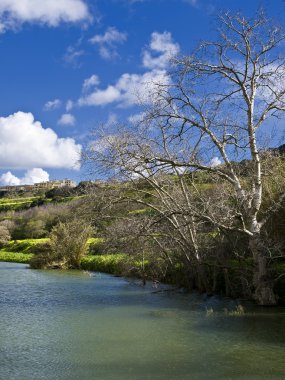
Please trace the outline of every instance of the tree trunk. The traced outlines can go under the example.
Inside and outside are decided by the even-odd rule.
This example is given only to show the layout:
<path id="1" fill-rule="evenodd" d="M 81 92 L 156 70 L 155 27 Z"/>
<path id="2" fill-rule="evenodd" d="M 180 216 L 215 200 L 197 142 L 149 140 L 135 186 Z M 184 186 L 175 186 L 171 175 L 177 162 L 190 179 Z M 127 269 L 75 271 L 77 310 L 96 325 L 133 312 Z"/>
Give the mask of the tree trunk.
<path id="1" fill-rule="evenodd" d="M 268 272 L 267 263 L 267 259 L 263 244 L 259 235 L 260 234 L 253 236 L 250 240 L 249 246 L 253 256 L 254 262 L 253 284 L 254 286 L 254 298 L 259 305 L 268 306 L 276 305 L 277 302 L 276 297 L 273 291 L 273 282 L 270 277 Z"/>

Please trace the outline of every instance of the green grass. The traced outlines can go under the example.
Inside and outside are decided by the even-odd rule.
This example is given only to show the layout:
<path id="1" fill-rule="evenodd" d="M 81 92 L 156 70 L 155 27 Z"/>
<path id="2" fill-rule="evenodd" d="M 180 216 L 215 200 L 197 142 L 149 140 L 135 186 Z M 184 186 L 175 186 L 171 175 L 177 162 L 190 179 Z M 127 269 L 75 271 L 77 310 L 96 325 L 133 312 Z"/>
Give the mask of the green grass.
<path id="1" fill-rule="evenodd" d="M 0 198 L 0 211 L 20 210 L 26 208 L 27 208 L 35 201 L 39 200 L 40 197 L 38 196 L 33 196 L 35 197 L 11 198 Z"/>
<path id="2" fill-rule="evenodd" d="M 10 252 L 2 250 L 0 250 L 0 261 L 5 262 L 9 262 L 24 263 L 28 264 L 30 261 L 34 256 L 33 254 L 28 254 L 16 252 Z"/>
<path id="3" fill-rule="evenodd" d="M 47 238 L 43 238 L 41 239 L 34 239 L 16 240 L 12 240 L 6 243 L 0 251 L 17 252 L 25 254 L 31 253 L 35 253 L 35 249 L 40 248 L 40 244 L 41 246 L 50 240 Z"/>
<path id="4" fill-rule="evenodd" d="M 57 197 L 56 199 L 48 198 L 43 197 L 45 196 L 35 196 L 31 197 L 27 197 L 9 198 L 0 198 L 0 211 L 19 211 L 24 209 L 28 209 L 32 204 L 37 205 L 37 201 L 42 201 L 40 202 L 44 204 L 49 203 L 56 203 L 69 202 L 82 198 L 82 196 Z"/>
<path id="5" fill-rule="evenodd" d="M 81 265 L 82 269 L 86 270 L 95 271 L 99 271 L 112 274 L 120 274 L 122 270 L 122 264 L 126 256 L 122 254 L 113 254 L 111 255 L 94 255 L 84 256 L 81 261 Z M 5 262 L 11 262 L 24 263 L 29 264 L 30 260 L 34 257 L 34 254 L 29 253 L 13 252 L 6 251 L 2 249 L 0 251 L 0 261 Z"/>
<path id="6" fill-rule="evenodd" d="M 124 254 L 110 254 L 108 255 L 94 255 L 84 256 L 81 261 L 81 266 L 83 270 L 97 271 L 114 274 L 120 274 L 122 270 L 122 265 L 126 257 Z"/>
<path id="7" fill-rule="evenodd" d="M 88 244 L 96 244 L 103 243 L 104 241 L 104 239 L 102 238 L 89 238 L 88 240 Z"/>
<path id="8" fill-rule="evenodd" d="M 141 209 L 138 209 L 131 211 L 128 212 L 128 215 L 142 216 L 143 215 L 154 215 L 156 212 L 151 208 L 145 208 Z"/>
<path id="9" fill-rule="evenodd" d="M 40 239 L 36 239 L 14 240 L 7 242 L 4 247 L 0 251 L 0 261 L 27 263 L 34 257 L 36 253 L 40 252 L 40 246 L 48 242 L 49 238 L 44 238 Z M 90 254 L 83 257 L 81 261 L 81 266 L 83 270 L 98 271 L 113 274 L 122 274 L 122 264 L 126 259 L 126 255 L 122 254 L 106 254 L 102 255 L 94 254 L 95 255 Z M 90 246 L 90 252 L 94 251 L 94 247 L 99 246 L 104 242 L 104 238 L 93 238 L 88 238 L 88 243 Z"/>
<path id="10" fill-rule="evenodd" d="M 33 197 L 28 197 L 10 198 L 0 198 L 0 205 L 5 204 L 13 204 L 26 203 L 30 203 L 40 198 L 39 196 L 35 196 Z"/>
<path id="11" fill-rule="evenodd" d="M 16 240 L 12 240 L 8 242 L 4 245 L 2 250 L 4 251 L 13 252 L 18 252 L 26 254 L 29 253 L 35 253 L 35 250 L 40 249 L 40 246 L 48 242 L 50 238 L 43 238 L 39 239 L 32 239 Z M 88 239 L 88 244 L 92 247 L 96 247 L 96 245 L 99 245 L 104 242 L 104 239 L 100 238 L 92 238 Z"/>

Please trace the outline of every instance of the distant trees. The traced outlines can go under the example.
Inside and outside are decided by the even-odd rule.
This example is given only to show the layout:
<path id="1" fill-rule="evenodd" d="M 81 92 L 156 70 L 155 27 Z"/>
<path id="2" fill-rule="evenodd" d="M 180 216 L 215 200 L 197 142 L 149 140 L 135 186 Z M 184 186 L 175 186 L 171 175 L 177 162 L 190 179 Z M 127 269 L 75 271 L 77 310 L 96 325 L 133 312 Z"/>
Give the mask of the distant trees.
<path id="1" fill-rule="evenodd" d="M 46 237 L 50 232 L 53 226 L 55 225 L 60 221 L 65 221 L 68 217 L 70 205 L 66 203 L 60 203 L 58 204 L 45 204 L 39 207 L 33 207 L 27 210 L 23 211 L 14 212 L 13 217 L 14 227 L 11 231 L 12 240 L 13 239 L 40 238 Z"/>
<path id="2" fill-rule="evenodd" d="M 205 263 L 203 242 L 209 238 L 209 234 L 234 234 L 246 242 L 247 250 L 242 257 L 251 257 L 253 266 L 250 290 L 258 303 L 262 305 L 272 305 L 276 303 L 270 267 L 275 252 L 268 243 L 264 227 L 282 205 L 285 197 L 284 181 L 280 172 L 284 170 L 284 162 L 265 152 L 273 132 L 271 123 L 281 118 L 285 109 L 285 57 L 281 55 L 280 47 L 284 43 L 285 35 L 281 27 L 267 19 L 262 10 L 251 20 L 239 14 L 231 15 L 227 12 L 219 17 L 218 34 L 217 40 L 202 42 L 192 55 L 174 59 L 170 84 L 157 84 L 152 107 L 146 109 L 140 122 L 136 126 L 119 128 L 114 135 L 103 134 L 99 143 L 90 144 L 86 159 L 99 169 L 136 183 L 139 177 L 144 180 L 150 188 L 148 192 L 136 190 L 135 202 L 152 209 L 161 221 L 167 222 L 168 234 L 192 264 L 196 264 L 196 268 L 201 268 L 200 263 Z M 271 167 L 282 183 L 276 184 L 273 192 L 268 192 L 267 175 Z M 207 181 L 211 186 L 198 184 L 202 172 L 207 173 Z M 241 170 L 240 160 L 247 160 L 246 177 Z M 272 168 L 272 162 L 278 162 L 277 166 Z M 158 245 L 162 244 L 155 234 Z"/>
<path id="3" fill-rule="evenodd" d="M 54 200 L 61 199 L 69 196 L 74 195 L 75 191 L 76 188 L 72 188 L 68 186 L 62 186 L 64 187 L 53 188 L 49 190 L 45 193 L 46 198 L 50 198 Z"/>

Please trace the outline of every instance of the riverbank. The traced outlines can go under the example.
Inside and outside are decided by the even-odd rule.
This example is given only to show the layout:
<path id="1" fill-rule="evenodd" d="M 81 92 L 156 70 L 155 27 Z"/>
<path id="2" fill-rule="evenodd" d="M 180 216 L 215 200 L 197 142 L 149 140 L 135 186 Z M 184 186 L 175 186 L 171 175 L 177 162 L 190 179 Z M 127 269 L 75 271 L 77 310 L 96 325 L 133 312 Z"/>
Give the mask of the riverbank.
<path id="1" fill-rule="evenodd" d="M 192 290 L 188 283 L 181 266 L 176 268 L 175 271 L 165 273 L 163 277 L 159 278 L 153 278 L 150 268 L 146 260 L 142 268 L 142 261 L 138 261 L 125 254 L 96 254 L 103 239 L 97 238 L 93 238 L 88 240 L 89 246 L 88 254 L 82 257 L 81 262 L 81 270 L 100 272 L 128 277 L 144 278 L 147 280 L 157 280 L 166 283 L 187 288 Z M 43 247 L 48 241 L 48 239 L 26 239 L 24 240 L 13 240 L 4 245 L 0 251 L 0 262 L 10 262 L 28 264 L 41 251 Z M 279 278 L 275 285 L 275 289 L 278 296 L 280 304 L 285 304 L 285 263 L 281 263 L 273 267 L 275 278 Z M 208 294 L 218 294 L 225 295 L 223 289 L 216 288 L 216 292 Z M 228 274 L 231 275 L 230 269 Z M 233 269 L 235 264 L 233 263 Z M 238 296 L 232 298 L 238 298 Z"/>
<path id="2" fill-rule="evenodd" d="M 0 250 L 0 262 L 11 262 L 18 263 L 29 264 L 30 260 L 34 257 L 34 254 L 29 254 L 18 252 L 11 252 Z"/>
<path id="3" fill-rule="evenodd" d="M 81 267 L 83 270 L 96 271 L 103 272 L 111 274 L 122 274 L 122 264 L 124 260 L 124 255 L 109 254 L 111 255 L 89 255 L 82 258 L 81 263 Z M 0 250 L 0 262 L 7 262 L 22 263 L 29 264 L 31 259 L 35 256 L 35 254 L 19 252 L 11 252 Z"/>

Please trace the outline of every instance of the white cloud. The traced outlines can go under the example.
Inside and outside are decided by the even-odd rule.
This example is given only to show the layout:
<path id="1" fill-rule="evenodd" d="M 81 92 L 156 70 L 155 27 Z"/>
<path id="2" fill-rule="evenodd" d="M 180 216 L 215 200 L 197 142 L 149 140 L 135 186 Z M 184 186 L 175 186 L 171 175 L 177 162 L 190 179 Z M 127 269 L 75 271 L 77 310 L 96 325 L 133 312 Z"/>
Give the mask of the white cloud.
<path id="1" fill-rule="evenodd" d="M 70 65 L 75 68 L 79 68 L 81 66 L 80 57 L 84 55 L 85 54 L 84 50 L 80 49 L 76 48 L 78 47 L 69 46 L 66 51 L 65 55 L 63 56 L 63 60 L 69 65 Z"/>
<path id="2" fill-rule="evenodd" d="M 173 41 L 172 36 L 170 32 L 165 32 L 161 33 L 155 32 L 151 34 L 151 41 L 149 45 L 148 49 L 143 52 L 143 66 L 149 69 L 163 69 L 167 68 L 169 64 L 169 60 L 174 56 L 178 54 L 180 49 L 179 44 Z"/>
<path id="3" fill-rule="evenodd" d="M 217 157 L 213 157 L 210 162 L 209 165 L 210 167 L 214 167 L 218 166 L 222 164 L 222 161 Z"/>
<path id="4" fill-rule="evenodd" d="M 127 37 L 126 33 L 120 32 L 114 27 L 109 27 L 106 32 L 102 35 L 96 35 L 90 39 L 90 42 L 94 44 L 105 44 L 120 43 L 125 41 Z"/>
<path id="5" fill-rule="evenodd" d="M 1 175 L 0 180 L 1 184 L 8 186 L 15 186 L 20 185 L 20 179 L 14 175 L 9 171 L 8 172 Z"/>
<path id="6" fill-rule="evenodd" d="M 84 0 L 8 0 L 0 0 L 0 31 L 3 32 L 9 29 L 14 29 L 25 23 L 34 23 L 43 24 L 54 27 L 63 22 L 68 22 L 72 23 L 77 22 L 88 21 L 91 17 L 89 13 L 88 6 Z"/>
<path id="7" fill-rule="evenodd" d="M 2 174 L 0 178 L 0 182 L 4 185 L 8 186 L 27 185 L 31 185 L 37 183 L 49 181 L 49 173 L 44 170 L 40 168 L 32 168 L 34 169 L 27 170 L 23 177 L 19 178 L 14 175 L 9 171 L 6 173 Z"/>
<path id="8" fill-rule="evenodd" d="M 135 124 L 140 124 L 144 120 L 147 115 L 145 112 L 141 112 L 136 114 L 131 115 L 128 117 L 128 121 L 132 124 L 137 125 Z"/>
<path id="9" fill-rule="evenodd" d="M 53 99 L 55 100 L 48 101 L 44 106 L 44 110 L 49 111 L 49 110 L 53 110 L 59 108 L 61 105 L 61 100 L 59 99 Z"/>
<path id="10" fill-rule="evenodd" d="M 21 184 L 31 184 L 49 181 L 49 173 L 44 170 L 40 168 L 34 168 L 29 170 L 25 173 L 25 174 L 23 178 L 21 178 Z"/>
<path id="11" fill-rule="evenodd" d="M 74 139 L 70 138 L 59 138 L 53 130 L 49 128 L 45 129 L 39 121 L 35 121 L 31 113 L 18 112 L 7 117 L 0 117 L 0 168 L 17 169 L 25 169 L 38 167 L 63 168 L 79 169 L 79 162 L 81 151 L 81 145 L 75 143 Z"/>
<path id="12" fill-rule="evenodd" d="M 116 45 L 125 42 L 127 38 L 127 34 L 123 32 L 118 31 L 115 27 L 109 27 L 104 34 L 99 35 L 101 34 L 96 35 L 90 39 L 90 42 L 95 45 L 99 45 L 99 52 L 100 56 L 104 59 L 111 59 L 117 56 L 118 54 L 117 55 Z"/>
<path id="13" fill-rule="evenodd" d="M 122 75 L 114 85 L 110 85 L 103 89 L 97 89 L 89 94 L 81 97 L 78 101 L 78 106 L 100 106 L 110 104 L 115 102 L 123 106 L 129 106 L 141 103 L 148 104 L 154 100 L 154 95 L 157 84 L 165 84 L 169 83 L 169 78 L 167 75 L 165 70 L 153 70 L 142 74 L 132 74 L 126 73 Z"/>
<path id="14" fill-rule="evenodd" d="M 61 125 L 68 125 L 72 126 L 74 125 L 76 121 L 75 117 L 71 114 L 70 113 L 66 113 L 65 115 L 64 113 L 58 121 L 58 124 Z"/>
<path id="15" fill-rule="evenodd" d="M 120 97 L 120 91 L 115 88 L 117 87 L 109 85 L 106 89 L 102 90 L 97 89 L 93 92 L 92 93 L 80 98 L 78 101 L 78 105 L 81 106 L 95 106 L 104 105 L 118 101 Z"/>
<path id="16" fill-rule="evenodd" d="M 167 74 L 166 70 L 169 64 L 169 60 L 172 55 L 179 53 L 179 45 L 173 41 L 171 33 L 167 32 L 161 33 L 153 32 L 151 38 L 148 52 L 145 50 L 143 54 L 143 66 L 149 70 L 142 74 L 136 74 L 124 73 L 114 84 L 110 85 L 103 89 L 96 88 L 91 92 L 80 97 L 77 103 L 80 106 L 101 106 L 113 103 L 126 107 L 138 104 L 149 104 L 156 100 L 155 94 L 157 90 L 157 84 L 163 84 L 165 85 L 170 83 L 170 78 Z M 156 53 L 155 58 L 151 53 Z M 101 36 L 102 39 L 107 38 Z"/>
<path id="17" fill-rule="evenodd" d="M 82 88 L 83 92 L 87 91 L 88 90 L 94 86 L 98 86 L 96 85 L 100 84 L 100 81 L 98 76 L 94 74 L 90 77 L 84 80 L 84 82 Z"/>
<path id="18" fill-rule="evenodd" d="M 67 112 L 70 112 L 68 111 L 72 110 L 73 106 L 74 105 L 72 100 L 68 100 L 66 103 L 66 107 L 65 107 Z"/>

